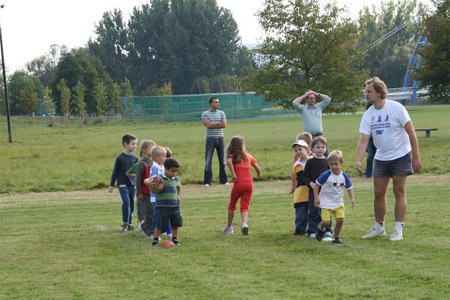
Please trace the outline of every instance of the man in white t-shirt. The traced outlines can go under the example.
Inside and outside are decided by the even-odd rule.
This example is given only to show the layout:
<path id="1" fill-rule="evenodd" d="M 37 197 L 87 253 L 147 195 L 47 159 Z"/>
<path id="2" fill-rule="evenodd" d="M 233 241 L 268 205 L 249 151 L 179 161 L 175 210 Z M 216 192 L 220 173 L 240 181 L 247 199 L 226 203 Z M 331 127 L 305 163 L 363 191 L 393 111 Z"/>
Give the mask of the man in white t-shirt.
<path id="1" fill-rule="evenodd" d="M 367 80 L 364 95 L 371 106 L 363 115 L 359 129 L 361 136 L 357 148 L 355 167 L 360 174 L 364 174 L 361 163 L 371 134 L 377 148 L 373 173 L 374 183 L 374 194 L 375 226 L 362 238 L 366 239 L 378 236 L 385 236 L 384 221 L 387 210 L 386 194 L 390 178 L 393 177 L 393 188 L 396 201 L 394 211 L 396 226 L 389 240 L 394 241 L 403 240 L 403 227 L 407 209 L 406 190 L 406 180 L 407 176 L 422 169 L 418 142 L 414 127 L 407 111 L 401 104 L 386 99 L 387 88 L 384 82 L 377 77 Z"/>

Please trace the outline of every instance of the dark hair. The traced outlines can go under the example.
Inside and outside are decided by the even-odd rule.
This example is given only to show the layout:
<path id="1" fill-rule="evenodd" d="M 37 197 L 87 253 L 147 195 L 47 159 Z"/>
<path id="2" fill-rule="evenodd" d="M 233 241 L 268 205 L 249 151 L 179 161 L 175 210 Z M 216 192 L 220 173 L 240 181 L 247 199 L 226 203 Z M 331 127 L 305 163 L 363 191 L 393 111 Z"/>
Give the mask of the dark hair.
<path id="1" fill-rule="evenodd" d="M 209 104 L 211 104 L 212 103 L 214 99 L 219 99 L 216 97 L 211 97 L 209 100 Z"/>
<path id="2" fill-rule="evenodd" d="M 125 134 L 122 138 L 122 145 L 129 144 L 132 140 L 136 140 L 138 139 L 134 136 L 130 134 Z"/>
<path id="3" fill-rule="evenodd" d="M 180 165 L 178 161 L 174 158 L 170 158 L 166 159 L 164 163 L 164 167 L 168 169 L 175 168 L 180 168 Z"/>
<path id="4" fill-rule="evenodd" d="M 236 136 L 231 139 L 227 148 L 227 157 L 232 157 L 232 161 L 235 163 L 239 163 L 242 159 L 246 160 L 247 156 L 246 155 L 245 145 L 245 141 L 243 137 L 239 136 Z"/>

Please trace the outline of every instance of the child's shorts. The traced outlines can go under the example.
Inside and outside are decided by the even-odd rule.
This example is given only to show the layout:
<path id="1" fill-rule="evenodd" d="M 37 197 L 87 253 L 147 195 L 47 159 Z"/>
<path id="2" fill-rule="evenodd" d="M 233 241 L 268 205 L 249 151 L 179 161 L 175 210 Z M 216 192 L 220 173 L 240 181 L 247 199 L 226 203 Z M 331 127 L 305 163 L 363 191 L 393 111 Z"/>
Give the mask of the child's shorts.
<path id="1" fill-rule="evenodd" d="M 169 221 L 172 227 L 182 227 L 182 218 L 180 210 L 180 207 L 158 207 L 159 213 L 158 218 L 156 221 L 156 227 L 161 228 L 163 232 L 168 228 L 169 224 Z"/>
<path id="2" fill-rule="evenodd" d="M 331 215 L 334 215 L 336 219 L 341 218 L 345 218 L 345 205 L 344 207 L 343 205 L 339 207 L 334 209 L 330 209 L 322 208 L 321 211 L 322 217 L 322 221 L 326 221 L 327 222 L 331 221 Z"/>

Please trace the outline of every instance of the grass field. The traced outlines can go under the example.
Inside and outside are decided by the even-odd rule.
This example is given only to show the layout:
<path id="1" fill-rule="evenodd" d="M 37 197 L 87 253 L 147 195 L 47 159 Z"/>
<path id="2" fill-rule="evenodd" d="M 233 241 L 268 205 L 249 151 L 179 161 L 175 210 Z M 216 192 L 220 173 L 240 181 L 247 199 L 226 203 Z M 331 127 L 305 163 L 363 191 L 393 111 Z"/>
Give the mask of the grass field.
<path id="1" fill-rule="evenodd" d="M 114 121 L 80 128 L 77 121 L 72 122 L 71 127 L 66 128 L 61 125 L 47 128 L 45 119 L 13 118 L 12 123 L 14 143 L 8 144 L 6 130 L 0 136 L 0 169 L 2 173 L 0 180 L 0 193 L 56 191 L 67 191 L 103 188 L 108 186 L 115 157 L 122 151 L 121 138 L 124 133 L 134 133 L 139 140 L 151 138 L 158 144 L 170 147 L 182 165 L 182 179 L 184 183 L 201 183 L 203 179 L 205 127 L 200 123 L 165 123 Z M 245 137 L 249 152 L 257 158 L 262 170 L 262 179 L 288 179 L 292 157 L 291 145 L 297 135 L 301 130 L 301 117 L 288 119 L 229 120 L 225 133 L 227 142 L 233 135 L 241 135 Z M 422 174 L 450 174 L 450 162 L 448 151 L 450 144 L 450 105 L 436 105 L 434 106 L 407 106 L 416 128 L 438 127 L 439 131 L 433 132 L 430 138 L 425 138 L 424 132 L 418 133 L 423 165 Z M 358 131 L 361 115 L 330 115 L 324 117 L 324 129 L 331 149 L 341 149 L 344 154 L 346 171 L 355 176 L 353 165 L 356 147 L 359 137 Z M 217 183 L 218 174 L 217 155 L 213 159 L 214 179 Z M 5 124 L 4 119 L 0 119 L 1 124 Z"/>
<path id="2" fill-rule="evenodd" d="M 248 150 L 259 160 L 264 180 L 256 183 L 250 214 L 250 236 L 224 236 L 220 231 L 225 224 L 230 187 L 218 185 L 206 188 L 199 184 L 203 177 L 204 127 L 199 123 L 181 123 L 111 122 L 79 128 L 77 123 L 68 128 L 60 126 L 46 127 L 43 119 L 13 118 L 13 144 L 8 144 L 4 132 L 0 132 L 0 217 L 2 228 L 0 235 L 0 299 L 249 299 L 449 299 L 450 284 L 450 224 L 450 164 L 449 160 L 450 134 L 450 105 L 408 107 L 416 128 L 435 127 L 440 129 L 425 139 L 423 131 L 418 134 L 423 164 L 422 173 L 409 177 L 407 189 L 409 208 L 404 231 L 405 241 L 394 243 L 386 239 L 362 240 L 361 236 L 373 225 L 373 199 L 371 181 L 356 177 L 353 164 L 361 115 L 333 115 L 324 117 L 324 127 L 331 149 L 342 149 L 345 157 L 344 169 L 351 175 L 355 187 L 356 209 L 348 208 L 341 236 L 345 243 L 341 246 L 292 236 L 294 215 L 288 179 L 292 157 L 291 144 L 301 128 L 301 117 L 293 119 L 229 121 L 226 136 L 227 140 L 238 133 L 246 138 Z M 136 231 L 123 234 L 118 233 L 121 224 L 120 199 L 116 190 L 112 195 L 106 192 L 115 157 L 121 152 L 120 137 L 127 132 L 137 135 L 139 139 L 151 138 L 161 145 L 169 146 L 182 164 L 183 199 L 182 210 L 185 225 L 180 230 L 181 246 L 173 249 L 152 248 L 149 241 Z M 394 228 L 391 187 L 388 195 L 389 211 L 386 219 L 388 235 Z M 213 160 L 214 175 L 217 179 L 217 158 Z M 234 228 L 239 228 L 238 217 Z"/>
<path id="3" fill-rule="evenodd" d="M 225 222 L 230 187 L 216 185 L 208 188 L 198 185 L 185 185 L 182 209 L 185 225 L 180 230 L 180 246 L 172 249 L 152 248 L 149 241 L 136 231 L 123 234 L 118 233 L 120 222 L 120 201 L 117 193 L 110 194 L 103 190 L 0 195 L 0 217 L 2 224 L 0 235 L 0 299 L 283 299 L 448 299 L 450 276 L 449 204 L 449 175 L 414 175 L 409 178 L 408 189 L 409 212 L 405 226 L 405 241 L 391 243 L 388 239 L 362 240 L 361 237 L 373 223 L 372 190 L 370 180 L 354 178 L 356 208 L 347 210 L 347 215 L 341 236 L 346 244 L 338 245 L 308 239 L 307 237 L 292 238 L 294 213 L 288 181 L 269 181 L 256 183 L 249 221 L 251 235 L 246 237 L 239 234 L 224 236 L 220 231 Z M 393 230 L 392 195 L 390 190 L 387 224 L 388 235 Z"/>

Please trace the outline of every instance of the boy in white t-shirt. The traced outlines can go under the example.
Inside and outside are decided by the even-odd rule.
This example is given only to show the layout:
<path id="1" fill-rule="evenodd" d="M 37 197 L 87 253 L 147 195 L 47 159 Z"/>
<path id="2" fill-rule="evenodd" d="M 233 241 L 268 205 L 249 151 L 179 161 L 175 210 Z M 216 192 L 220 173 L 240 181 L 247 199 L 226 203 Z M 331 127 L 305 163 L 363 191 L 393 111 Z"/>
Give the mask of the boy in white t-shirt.
<path id="1" fill-rule="evenodd" d="M 343 241 L 339 237 L 345 217 L 345 208 L 343 198 L 345 189 L 347 188 L 351 203 L 353 209 L 355 205 L 355 202 L 352 182 L 346 173 L 342 171 L 343 157 L 341 150 L 333 150 L 327 158 L 330 169 L 322 173 L 316 181 L 314 188 L 314 205 L 321 208 L 322 220 L 316 233 L 316 239 L 321 241 L 325 233 L 325 228 L 331 224 L 331 215 L 334 215 L 336 219 L 336 224 L 334 230 L 334 238 L 332 242 L 338 244 L 343 244 Z"/>

